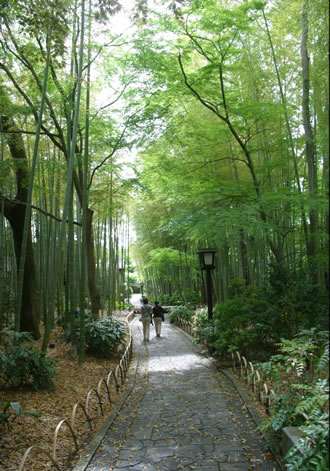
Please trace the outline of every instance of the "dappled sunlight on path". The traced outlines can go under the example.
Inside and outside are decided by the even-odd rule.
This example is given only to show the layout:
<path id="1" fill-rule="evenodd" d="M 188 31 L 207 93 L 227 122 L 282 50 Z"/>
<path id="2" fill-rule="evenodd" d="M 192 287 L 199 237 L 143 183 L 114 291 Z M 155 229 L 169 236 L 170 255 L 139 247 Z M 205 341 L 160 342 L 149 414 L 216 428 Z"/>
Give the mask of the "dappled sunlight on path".
<path id="1" fill-rule="evenodd" d="M 140 356 L 134 389 L 105 437 L 87 468 L 88 471 L 154 471 L 158 470 L 245 471 L 253 470 L 266 471 L 278 470 L 276 463 L 269 461 L 261 435 L 255 429 L 255 425 L 239 399 L 233 406 L 233 394 L 229 386 L 224 384 L 225 378 L 214 369 L 211 361 L 199 354 L 199 349 L 176 328 L 166 323 L 163 326 L 163 335 L 157 339 L 152 326 L 150 341 L 143 344 L 140 324 L 136 321 L 133 326 L 136 349 L 140 349 Z"/>

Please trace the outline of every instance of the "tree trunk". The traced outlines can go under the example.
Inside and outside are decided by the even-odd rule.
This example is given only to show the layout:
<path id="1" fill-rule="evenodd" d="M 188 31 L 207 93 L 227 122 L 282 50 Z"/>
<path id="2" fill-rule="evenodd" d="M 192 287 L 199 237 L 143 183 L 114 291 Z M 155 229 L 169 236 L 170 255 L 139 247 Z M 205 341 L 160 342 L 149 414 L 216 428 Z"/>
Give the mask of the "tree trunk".
<path id="1" fill-rule="evenodd" d="M 247 247 L 244 236 L 244 232 L 243 229 L 240 229 L 240 241 L 239 239 L 240 250 L 242 269 L 243 279 L 245 280 L 246 284 L 248 287 L 251 283 L 248 264 Z"/>
<path id="2" fill-rule="evenodd" d="M 88 208 L 87 213 L 86 241 L 87 262 L 88 270 L 88 286 L 91 299 L 91 305 L 92 313 L 98 314 L 101 307 L 100 299 L 100 295 L 96 285 L 95 267 L 94 242 L 92 221 L 93 219 L 93 211 Z"/>
<path id="3" fill-rule="evenodd" d="M 29 178 L 28 173 L 27 158 L 23 140 L 13 120 L 6 117 L 1 117 L 2 130 L 6 132 L 6 136 L 9 148 L 16 167 L 16 173 L 17 193 L 14 201 L 5 200 L 4 207 L 4 215 L 9 222 L 12 229 L 13 234 L 17 271 L 19 266 L 24 228 L 24 224 L 28 191 L 28 182 Z M 37 283 L 35 265 L 33 254 L 31 227 L 29 227 L 26 256 L 24 268 L 21 309 L 20 316 L 20 330 L 23 331 L 31 332 L 35 339 L 40 338 L 39 325 L 40 317 L 37 300 Z"/>
<path id="4" fill-rule="evenodd" d="M 309 64 L 309 60 L 307 47 L 308 37 L 308 0 L 304 0 L 302 14 L 302 28 L 301 51 L 302 67 L 303 89 L 302 103 L 303 121 L 305 136 L 305 150 L 308 172 L 308 185 L 310 194 L 313 199 L 314 198 L 317 187 L 315 155 L 314 143 L 310 117 L 310 87 Z M 316 284 L 318 280 L 315 257 L 317 253 L 317 243 L 318 221 L 317 212 L 315 207 L 312 207 L 309 212 L 310 228 L 310 233 L 308 247 L 308 256 L 310 263 L 311 277 L 315 284 Z"/>

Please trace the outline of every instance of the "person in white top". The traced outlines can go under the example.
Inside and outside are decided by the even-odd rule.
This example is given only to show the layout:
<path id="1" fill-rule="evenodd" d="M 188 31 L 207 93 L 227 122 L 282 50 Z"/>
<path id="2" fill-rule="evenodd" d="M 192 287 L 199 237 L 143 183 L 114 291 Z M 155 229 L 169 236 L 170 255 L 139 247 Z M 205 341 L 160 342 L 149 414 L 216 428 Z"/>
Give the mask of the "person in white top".
<path id="1" fill-rule="evenodd" d="M 144 341 L 149 341 L 150 337 L 150 325 L 152 322 L 152 306 L 148 304 L 148 300 L 147 298 L 143 298 L 143 304 L 141 308 L 141 319 L 143 326 L 143 333 Z"/>

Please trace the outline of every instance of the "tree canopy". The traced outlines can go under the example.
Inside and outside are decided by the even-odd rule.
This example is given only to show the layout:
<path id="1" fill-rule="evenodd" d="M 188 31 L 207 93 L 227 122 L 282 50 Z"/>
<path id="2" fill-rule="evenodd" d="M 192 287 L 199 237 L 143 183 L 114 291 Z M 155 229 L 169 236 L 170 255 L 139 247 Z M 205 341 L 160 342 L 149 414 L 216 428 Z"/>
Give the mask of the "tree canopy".
<path id="1" fill-rule="evenodd" d="M 199 247 L 217 247 L 217 263 L 213 281 L 216 301 L 226 301 L 234 280 L 242 280 L 247 285 L 264 286 L 273 263 L 292 273 L 304 273 L 317 297 L 326 296 L 329 288 L 328 257 L 328 44 L 328 4 L 323 0 L 236 1 L 222 0 L 158 1 L 134 1 L 130 6 L 118 1 L 69 0 L 38 2 L 8 0 L 1 3 L 0 93 L 1 113 L 0 205 L 1 223 L 1 322 L 6 324 L 16 303 L 16 324 L 38 336 L 41 318 L 51 330 L 55 316 L 63 315 L 65 325 L 75 323 L 75 310 L 84 311 L 86 302 L 95 315 L 105 308 L 111 313 L 124 299 L 133 258 L 150 296 L 174 292 L 181 300 L 201 299 L 201 280 L 196 252 Z M 135 242 L 130 241 L 134 226 Z M 15 251 L 10 241 L 16 240 Z"/>

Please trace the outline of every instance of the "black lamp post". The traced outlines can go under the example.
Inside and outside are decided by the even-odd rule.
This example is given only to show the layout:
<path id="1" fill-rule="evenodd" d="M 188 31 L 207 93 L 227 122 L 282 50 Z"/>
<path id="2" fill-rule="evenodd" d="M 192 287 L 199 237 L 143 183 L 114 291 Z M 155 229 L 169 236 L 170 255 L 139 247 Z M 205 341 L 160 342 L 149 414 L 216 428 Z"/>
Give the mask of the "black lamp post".
<path id="1" fill-rule="evenodd" d="M 200 266 L 201 270 L 206 270 L 206 279 L 207 293 L 208 315 L 208 320 L 212 320 L 212 312 L 213 308 L 212 299 L 212 285 L 211 270 L 215 268 L 214 262 L 215 256 L 217 249 L 212 248 L 210 249 L 199 249 L 197 252 L 199 256 Z"/>
<path id="2" fill-rule="evenodd" d="M 143 293 L 144 283 L 141 282 L 140 285 L 141 291 L 141 295 L 143 299 Z"/>
<path id="3" fill-rule="evenodd" d="M 124 281 L 125 269 L 123 265 L 122 260 L 120 259 L 118 264 L 119 280 L 119 297 L 120 297 L 119 301 L 120 305 L 120 309 L 123 309 L 124 307 Z"/>

